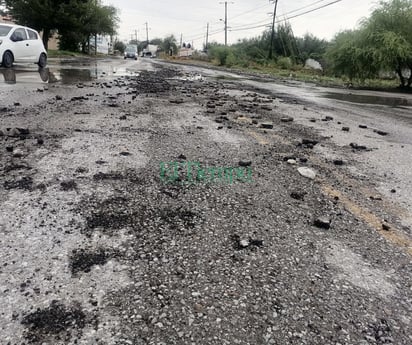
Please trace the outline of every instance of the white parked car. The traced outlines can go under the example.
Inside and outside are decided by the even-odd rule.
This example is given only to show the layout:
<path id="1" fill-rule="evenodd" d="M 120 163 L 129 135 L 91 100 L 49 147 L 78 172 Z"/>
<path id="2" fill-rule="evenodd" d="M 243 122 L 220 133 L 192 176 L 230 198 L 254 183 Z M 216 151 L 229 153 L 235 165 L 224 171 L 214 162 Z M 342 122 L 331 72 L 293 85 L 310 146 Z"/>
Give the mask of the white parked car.
<path id="1" fill-rule="evenodd" d="M 47 65 L 47 54 L 42 41 L 38 33 L 34 30 L 27 27 L 16 25 L 0 24 L 0 63 L 3 67 L 10 68 L 14 62 L 22 63 L 37 63 L 41 69 Z"/>

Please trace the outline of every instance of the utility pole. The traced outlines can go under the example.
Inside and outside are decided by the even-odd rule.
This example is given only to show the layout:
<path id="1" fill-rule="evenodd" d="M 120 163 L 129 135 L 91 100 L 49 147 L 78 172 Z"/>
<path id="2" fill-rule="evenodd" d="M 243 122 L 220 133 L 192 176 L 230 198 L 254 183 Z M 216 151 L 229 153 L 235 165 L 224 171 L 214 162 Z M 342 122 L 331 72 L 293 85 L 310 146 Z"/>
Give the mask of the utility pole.
<path id="1" fill-rule="evenodd" d="M 225 29 L 224 27 L 225 33 L 225 46 L 227 46 L 227 34 L 228 28 L 227 11 L 227 6 L 228 2 L 226 1 L 224 2 L 220 2 L 220 4 L 224 4 L 225 6 L 225 16 L 224 23 Z M 232 4 L 233 4 L 233 2 L 229 2 Z"/>
<path id="2" fill-rule="evenodd" d="M 149 40 L 148 27 L 148 23 L 147 22 L 145 23 L 146 29 L 146 37 L 147 45 L 149 45 Z"/>
<path id="3" fill-rule="evenodd" d="M 139 31 L 135 30 L 135 34 L 136 46 L 136 50 L 138 54 L 138 32 Z"/>
<path id="4" fill-rule="evenodd" d="M 181 34 L 180 39 L 180 48 L 182 48 L 183 40 L 183 34 Z"/>
<path id="5" fill-rule="evenodd" d="M 269 54 L 268 58 L 271 59 L 273 58 L 273 47 L 275 31 L 275 23 L 277 8 L 278 0 L 273 0 L 275 1 L 273 17 L 271 33 L 270 46 Z"/>
<path id="6" fill-rule="evenodd" d="M 209 23 L 207 23 L 207 30 L 206 37 L 205 50 L 207 53 L 208 48 L 208 44 L 209 28 Z"/>

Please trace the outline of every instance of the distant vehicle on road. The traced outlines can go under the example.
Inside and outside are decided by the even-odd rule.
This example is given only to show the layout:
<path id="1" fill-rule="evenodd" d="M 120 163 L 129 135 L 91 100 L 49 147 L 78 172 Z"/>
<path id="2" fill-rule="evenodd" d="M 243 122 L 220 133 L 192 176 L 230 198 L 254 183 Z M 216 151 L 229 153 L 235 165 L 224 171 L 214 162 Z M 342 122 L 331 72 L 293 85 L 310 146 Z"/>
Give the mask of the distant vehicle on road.
<path id="1" fill-rule="evenodd" d="M 125 50 L 124 55 L 124 59 L 131 58 L 137 60 L 138 54 L 137 47 L 132 45 L 128 45 Z"/>
<path id="2" fill-rule="evenodd" d="M 151 45 L 149 44 L 144 50 L 143 48 L 142 55 L 140 56 L 145 57 L 156 58 L 156 54 L 158 50 L 158 46 L 156 45 Z"/>
<path id="3" fill-rule="evenodd" d="M 17 25 L 4 24 L 0 24 L 0 63 L 4 68 L 11 68 L 14 62 L 21 63 L 37 63 L 41 69 L 47 65 L 47 54 L 42 41 L 38 33 L 33 29 Z"/>

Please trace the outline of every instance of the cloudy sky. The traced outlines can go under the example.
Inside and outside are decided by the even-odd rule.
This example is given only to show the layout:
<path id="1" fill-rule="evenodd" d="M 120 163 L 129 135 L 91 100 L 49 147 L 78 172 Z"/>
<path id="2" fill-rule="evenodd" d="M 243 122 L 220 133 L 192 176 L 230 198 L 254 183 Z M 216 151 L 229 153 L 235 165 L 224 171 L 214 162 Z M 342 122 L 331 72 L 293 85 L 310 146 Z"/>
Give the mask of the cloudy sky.
<path id="1" fill-rule="evenodd" d="M 201 48 L 205 40 L 207 23 L 209 23 L 210 36 L 209 40 L 224 43 L 224 4 L 217 0 L 198 1 L 194 0 L 103 0 L 103 3 L 113 5 L 119 9 L 121 21 L 119 29 L 119 39 L 128 40 L 137 33 L 139 40 L 146 40 L 146 21 L 148 25 L 149 39 L 166 36 L 172 34 L 179 40 L 182 34 L 183 41 L 194 43 L 195 48 Z M 308 32 L 313 34 L 320 38 L 331 39 L 338 31 L 355 27 L 363 17 L 368 16 L 378 0 L 279 0 L 276 21 L 289 20 L 296 36 L 301 36 Z M 269 0 L 234 0 L 228 2 L 228 44 L 234 43 L 242 38 L 259 36 L 267 24 L 270 24 L 274 6 Z"/>

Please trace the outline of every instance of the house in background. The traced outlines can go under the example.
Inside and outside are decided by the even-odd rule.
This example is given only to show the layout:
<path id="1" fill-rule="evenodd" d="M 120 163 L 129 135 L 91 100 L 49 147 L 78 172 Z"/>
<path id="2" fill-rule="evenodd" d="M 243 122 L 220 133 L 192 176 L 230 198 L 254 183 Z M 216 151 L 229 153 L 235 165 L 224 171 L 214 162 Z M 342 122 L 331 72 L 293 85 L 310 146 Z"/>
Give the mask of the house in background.
<path id="1" fill-rule="evenodd" d="M 7 15 L 0 15 L 0 23 L 11 24 L 15 24 L 11 16 L 6 14 Z"/>
<path id="2" fill-rule="evenodd" d="M 111 50 L 112 46 L 110 37 L 107 36 L 97 35 L 97 40 L 94 36 L 90 38 L 90 51 L 94 53 L 96 52 L 102 54 L 109 54 Z M 97 50 L 95 46 L 97 42 Z"/>

